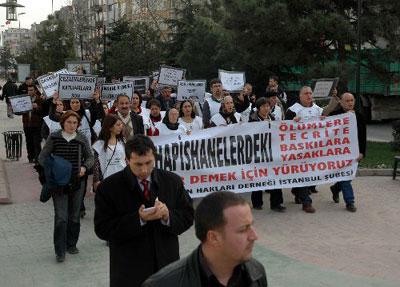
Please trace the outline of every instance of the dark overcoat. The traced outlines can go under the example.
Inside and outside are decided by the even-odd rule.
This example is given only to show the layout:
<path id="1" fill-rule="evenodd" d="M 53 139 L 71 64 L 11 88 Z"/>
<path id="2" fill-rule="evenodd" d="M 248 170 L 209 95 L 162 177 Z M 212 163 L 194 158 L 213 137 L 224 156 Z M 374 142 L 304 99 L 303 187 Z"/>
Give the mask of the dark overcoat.
<path id="1" fill-rule="evenodd" d="M 110 257 L 110 287 L 121 287 L 128 286 L 133 287 L 140 286 L 144 280 L 166 265 L 179 259 L 179 252 L 178 235 L 189 229 L 193 222 L 194 212 L 191 199 L 184 187 L 180 177 L 170 172 L 157 169 L 153 170 L 150 183 L 151 199 L 148 206 L 153 206 L 156 197 L 168 206 L 170 217 L 169 226 L 163 225 L 160 220 L 150 221 L 142 226 L 138 212 L 139 207 L 144 203 L 144 198 L 137 179 L 128 165 L 125 169 L 107 178 L 99 185 L 95 198 L 95 215 L 94 220 L 95 232 L 99 238 L 109 241 Z"/>

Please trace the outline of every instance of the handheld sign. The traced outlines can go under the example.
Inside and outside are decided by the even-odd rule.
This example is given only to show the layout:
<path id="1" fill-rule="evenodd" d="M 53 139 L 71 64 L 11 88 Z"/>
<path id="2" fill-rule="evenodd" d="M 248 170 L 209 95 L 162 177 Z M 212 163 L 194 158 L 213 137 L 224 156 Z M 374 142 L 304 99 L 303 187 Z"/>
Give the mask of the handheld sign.
<path id="1" fill-rule="evenodd" d="M 106 100 L 111 101 L 116 99 L 118 95 L 122 94 L 126 94 L 130 100 L 133 94 L 133 88 L 134 86 L 132 82 L 120 82 L 122 83 L 108 84 L 103 84 L 101 90 L 101 100 Z"/>
<path id="2" fill-rule="evenodd" d="M 41 76 L 37 79 L 39 84 L 47 98 L 48 98 L 52 97 L 54 93 L 58 91 L 58 87 L 59 77 L 60 74 L 69 74 L 69 73 L 66 69 L 62 69 L 54 73 L 43 75 Z"/>
<path id="3" fill-rule="evenodd" d="M 91 62 L 89 61 L 66 61 L 65 63 L 66 67 L 69 72 L 91 74 Z"/>
<path id="4" fill-rule="evenodd" d="M 206 80 L 192 80 L 188 81 L 184 80 L 178 81 L 177 98 L 178 101 L 187 100 L 193 100 L 196 102 L 202 103 L 204 100 L 206 85 Z"/>
<path id="5" fill-rule="evenodd" d="M 96 89 L 97 88 L 101 88 L 102 85 L 106 83 L 106 77 L 97 77 Z"/>
<path id="6" fill-rule="evenodd" d="M 58 87 L 59 93 L 61 99 L 69 99 L 73 98 L 84 99 L 91 99 L 95 90 L 96 86 L 96 76 L 84 75 L 73 75 L 59 74 L 59 83 Z"/>
<path id="7" fill-rule="evenodd" d="M 15 114 L 20 113 L 18 114 L 26 113 L 32 110 L 33 109 L 31 97 L 28 95 L 19 95 L 21 96 L 9 97 L 10 101 L 13 112 Z"/>
<path id="8" fill-rule="evenodd" d="M 151 75 L 152 78 L 157 80 L 158 82 L 159 73 L 158 69 L 157 71 L 153 71 Z"/>
<path id="9" fill-rule="evenodd" d="M 159 75 L 158 80 L 158 84 L 162 85 L 173 86 L 175 87 L 178 86 L 178 81 L 184 79 L 186 70 L 167 66 L 161 66 Z"/>
<path id="10" fill-rule="evenodd" d="M 218 73 L 224 89 L 228 91 L 229 92 L 241 92 L 245 84 L 245 72 L 227 71 L 219 69 Z"/>
<path id="11" fill-rule="evenodd" d="M 149 86 L 149 77 L 138 77 L 124 76 L 123 79 L 124 82 L 132 82 L 134 87 L 134 90 L 138 91 L 141 95 L 145 95 Z"/>
<path id="12" fill-rule="evenodd" d="M 339 78 L 326 78 L 322 79 L 314 79 L 312 83 L 313 97 L 316 98 L 324 98 L 329 96 L 332 92 L 332 90 L 336 88 L 339 80 Z"/>

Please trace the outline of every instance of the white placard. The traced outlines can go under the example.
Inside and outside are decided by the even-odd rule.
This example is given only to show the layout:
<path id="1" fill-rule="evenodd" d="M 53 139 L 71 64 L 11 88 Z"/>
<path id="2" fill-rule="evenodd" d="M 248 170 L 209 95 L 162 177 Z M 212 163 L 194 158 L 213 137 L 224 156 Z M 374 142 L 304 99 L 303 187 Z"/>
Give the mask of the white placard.
<path id="1" fill-rule="evenodd" d="M 9 97 L 13 112 L 14 113 L 25 113 L 30 111 L 33 109 L 31 97 L 28 95 L 19 95 L 21 96 L 11 97 L 10 98 Z"/>
<path id="2" fill-rule="evenodd" d="M 187 100 L 192 100 L 196 102 L 201 102 L 201 104 L 204 100 L 205 93 L 206 87 L 206 80 L 192 80 L 188 81 L 184 80 L 178 81 L 177 98 L 178 101 Z"/>
<path id="3" fill-rule="evenodd" d="M 124 94 L 128 96 L 130 100 L 133 94 L 133 89 L 134 87 L 133 82 L 120 82 L 122 83 L 108 84 L 103 84 L 101 90 L 101 100 L 106 100 L 110 101 L 116 99 L 118 95 Z"/>
<path id="4" fill-rule="evenodd" d="M 163 85 L 174 86 L 175 88 L 178 84 L 178 80 L 179 81 L 184 79 L 186 70 L 167 66 L 161 66 L 158 80 L 158 84 Z"/>
<path id="5" fill-rule="evenodd" d="M 312 89 L 313 87 L 313 97 L 316 98 L 324 98 L 330 96 L 331 93 L 334 88 L 336 88 L 339 78 L 332 78 L 330 79 L 319 79 L 313 80 Z"/>
<path id="6" fill-rule="evenodd" d="M 241 92 L 245 84 L 245 74 L 244 72 L 234 71 L 227 71 L 219 69 L 218 74 L 219 72 L 219 78 L 221 81 L 224 89 L 230 92 Z"/>
<path id="7" fill-rule="evenodd" d="M 102 86 L 102 85 L 106 83 L 106 77 L 97 77 L 97 82 L 96 87 L 98 88 Z"/>
<path id="8" fill-rule="evenodd" d="M 48 98 L 53 96 L 54 93 L 58 91 L 58 87 L 59 77 L 60 74 L 69 74 L 68 70 L 64 69 L 59 70 L 53 73 L 40 76 L 37 80 L 44 93 Z"/>
<path id="9" fill-rule="evenodd" d="M 69 72 L 78 73 L 82 68 L 87 75 L 91 74 L 91 62 L 89 61 L 66 61 L 66 67 Z"/>
<path id="10" fill-rule="evenodd" d="M 133 82 L 134 88 L 134 90 L 139 92 L 141 95 L 145 95 L 148 89 L 149 85 L 149 81 L 150 81 L 149 77 L 144 77 L 146 76 L 141 77 L 125 76 L 123 78 L 124 83 L 126 81 Z"/>
<path id="11" fill-rule="evenodd" d="M 59 83 L 58 88 L 59 94 L 61 99 L 69 99 L 73 98 L 84 99 L 91 99 L 95 90 L 96 86 L 96 76 L 86 75 L 77 75 L 59 74 Z"/>

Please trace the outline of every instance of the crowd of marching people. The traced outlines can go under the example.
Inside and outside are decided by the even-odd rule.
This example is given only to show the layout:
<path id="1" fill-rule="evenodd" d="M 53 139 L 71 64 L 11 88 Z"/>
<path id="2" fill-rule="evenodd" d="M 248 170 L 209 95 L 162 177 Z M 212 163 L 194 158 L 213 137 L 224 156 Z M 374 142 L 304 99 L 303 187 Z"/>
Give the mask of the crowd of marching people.
<path id="1" fill-rule="evenodd" d="M 334 88 L 329 106 L 320 107 L 314 102 L 312 88 L 305 86 L 299 92 L 298 97 L 287 95 L 279 85 L 277 77 L 270 77 L 265 92 L 259 95 L 254 95 L 251 83 L 246 83 L 240 93 L 230 93 L 224 89 L 220 79 L 212 79 L 209 85 L 210 93 L 206 93 L 204 103 L 198 103 L 191 100 L 178 101 L 172 87 L 164 86 L 158 89 L 155 81 L 147 93 L 143 95 L 136 91 L 131 95 L 121 94 L 112 102 L 102 102 L 98 87 L 90 100 L 82 100 L 75 98 L 63 101 L 57 93 L 46 99 L 30 76 L 18 89 L 12 83 L 3 89 L 3 97 L 7 100 L 14 95 L 27 94 L 32 98 L 33 110 L 22 115 L 28 159 L 46 174 L 46 169 L 51 165 L 71 165 L 70 183 L 58 191 L 51 190 L 48 197 L 53 197 L 55 213 L 54 244 L 57 260 L 63 262 L 66 251 L 73 254 L 80 251 L 75 247 L 79 237 L 80 221 L 85 215 L 84 197 L 87 190 L 91 188 L 95 191 L 103 180 L 127 167 L 125 152 L 125 143 L 135 135 L 142 134 L 151 137 L 175 134 L 192 135 L 200 130 L 245 122 L 275 121 L 290 120 L 298 121 L 306 119 L 319 118 L 354 111 L 354 96 L 349 93 L 338 94 Z M 343 197 L 348 211 L 355 212 L 354 195 L 350 181 L 343 181 L 331 186 L 332 198 L 335 202 L 339 202 L 339 193 L 343 191 Z M 292 192 L 296 201 L 306 213 L 315 213 L 310 194 L 318 192 L 315 186 L 293 188 Z M 281 189 L 266 190 L 270 195 L 270 209 L 277 212 L 286 212 Z M 365 124 L 360 114 L 356 112 L 360 152 L 359 161 L 365 156 L 365 146 L 366 138 Z M 251 195 L 252 207 L 256 209 L 263 209 L 263 191 L 253 191 Z M 88 186 L 88 177 L 93 173 L 93 187 Z"/>

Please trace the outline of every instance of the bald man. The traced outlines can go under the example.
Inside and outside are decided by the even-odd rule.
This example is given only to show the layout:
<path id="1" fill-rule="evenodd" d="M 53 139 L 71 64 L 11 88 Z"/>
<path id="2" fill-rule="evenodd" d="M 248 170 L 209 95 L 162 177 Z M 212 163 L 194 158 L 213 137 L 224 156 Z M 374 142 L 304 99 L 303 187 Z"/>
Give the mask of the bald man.
<path id="1" fill-rule="evenodd" d="M 354 110 L 355 104 L 355 100 L 354 96 L 350 93 L 345 93 L 340 96 L 339 104 L 340 108 L 328 115 L 336 115 L 351 112 L 355 113 L 357 121 L 358 141 L 360 154 L 357 160 L 360 161 L 365 157 L 366 151 L 366 125 L 363 116 L 359 113 Z M 352 186 L 350 180 L 348 181 L 343 181 L 335 183 L 334 185 L 330 187 L 332 194 L 332 198 L 335 203 L 339 203 L 339 194 L 342 190 L 344 200 L 346 204 L 346 210 L 350 212 L 356 212 L 357 208 L 355 207 L 354 200 L 354 194 Z"/>
<path id="2" fill-rule="evenodd" d="M 298 121 L 310 119 L 317 118 L 321 117 L 323 109 L 314 103 L 313 98 L 313 93 L 311 88 L 307 86 L 303 86 L 300 91 L 298 102 L 287 109 L 285 119 L 290 120 Z M 306 187 L 298 187 L 292 188 L 292 192 L 295 196 L 295 202 L 303 205 L 302 209 L 307 213 L 313 213 L 316 211 L 312 205 L 312 200 L 310 196 L 309 197 L 309 192 L 317 193 L 315 186 L 310 186 Z"/>

